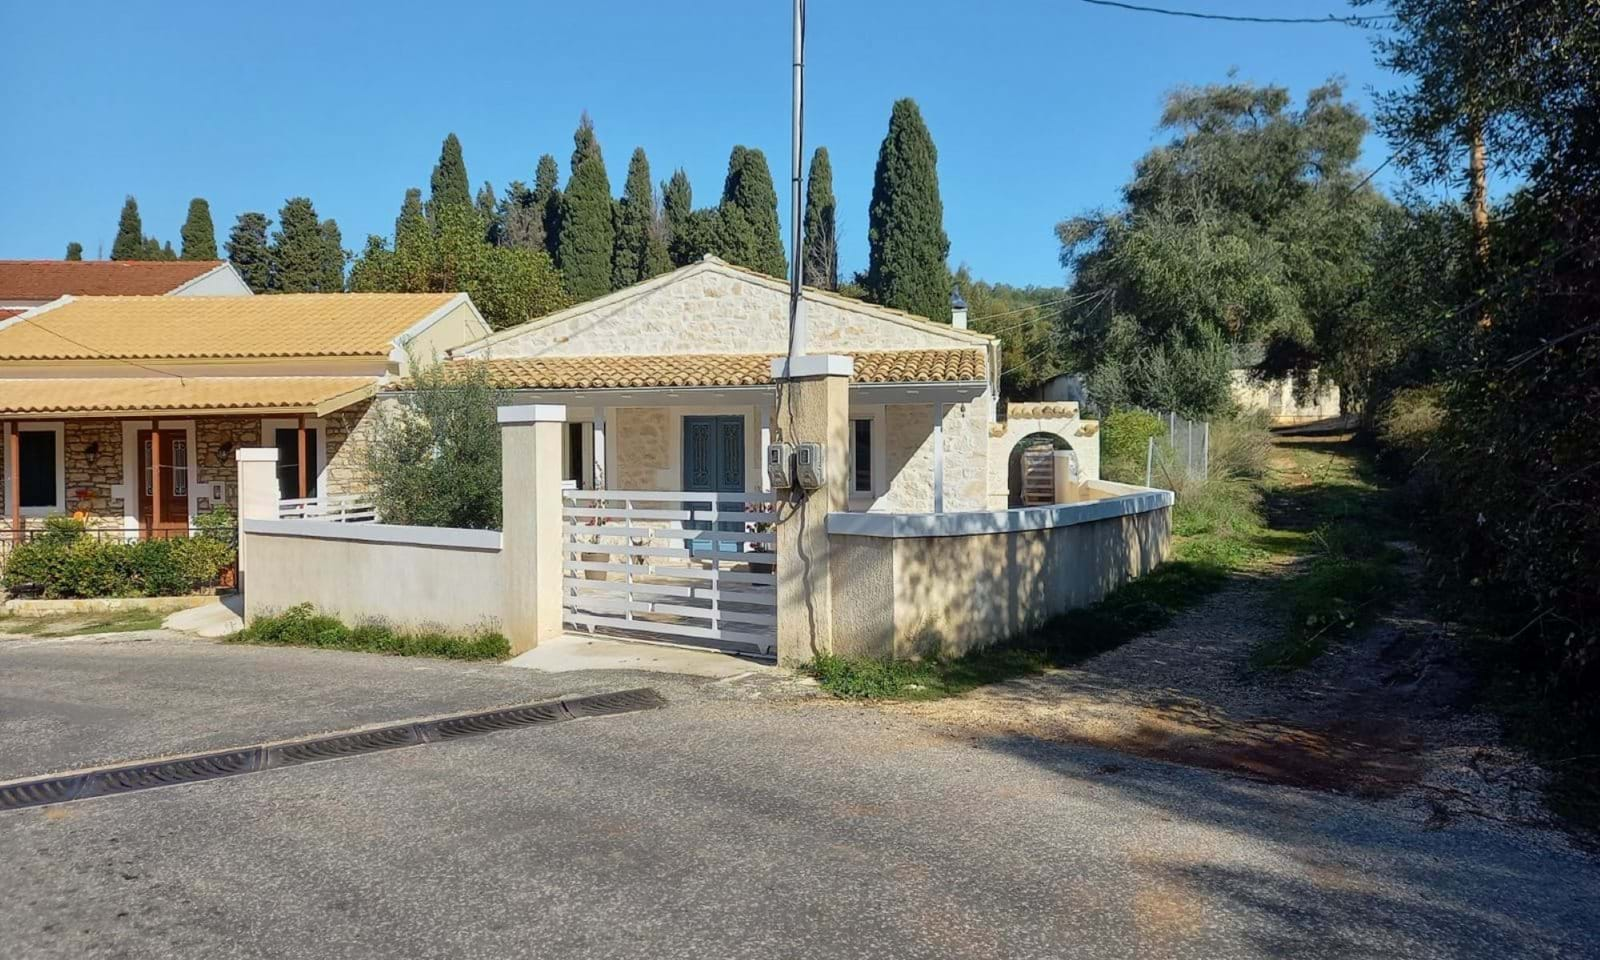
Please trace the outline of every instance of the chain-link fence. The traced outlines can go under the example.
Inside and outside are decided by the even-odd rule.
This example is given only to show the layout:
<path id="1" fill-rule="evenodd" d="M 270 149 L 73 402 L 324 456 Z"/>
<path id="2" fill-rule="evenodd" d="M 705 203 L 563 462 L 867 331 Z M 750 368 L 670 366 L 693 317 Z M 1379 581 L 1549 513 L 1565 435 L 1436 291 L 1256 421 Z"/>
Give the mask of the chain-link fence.
<path id="1" fill-rule="evenodd" d="M 1153 435 L 1148 441 L 1145 482 L 1147 486 L 1177 489 L 1186 481 L 1204 481 L 1209 477 L 1210 455 L 1210 421 L 1196 421 L 1168 412 L 1159 415 L 1167 427 L 1165 438 Z"/>

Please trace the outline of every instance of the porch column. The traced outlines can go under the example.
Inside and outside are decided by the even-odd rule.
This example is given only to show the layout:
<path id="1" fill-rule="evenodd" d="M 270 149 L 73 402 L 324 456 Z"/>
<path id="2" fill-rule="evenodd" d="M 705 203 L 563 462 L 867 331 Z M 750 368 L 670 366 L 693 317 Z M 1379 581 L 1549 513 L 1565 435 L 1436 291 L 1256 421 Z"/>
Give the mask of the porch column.
<path id="1" fill-rule="evenodd" d="M 757 456 L 761 466 L 761 492 L 770 492 L 772 488 L 771 476 L 766 458 L 766 449 L 772 441 L 772 411 L 765 404 L 759 408 L 760 435 Z"/>
<path id="2" fill-rule="evenodd" d="M 153 540 L 161 529 L 162 517 L 161 447 L 162 433 L 158 427 L 151 431 L 151 522 L 149 535 Z"/>
<path id="3" fill-rule="evenodd" d="M 20 439 L 18 425 L 15 421 L 6 425 L 5 430 L 6 445 L 5 452 L 6 486 L 5 495 L 14 545 L 20 542 L 22 523 L 20 500 Z"/>
<path id="4" fill-rule="evenodd" d="M 795 444 L 814 441 L 822 446 L 823 484 L 813 491 L 797 487 L 775 489 L 779 518 L 776 524 L 777 652 L 780 663 L 797 664 L 834 650 L 830 538 L 826 531 L 827 514 L 845 511 L 848 498 L 848 387 L 854 364 L 849 356 L 804 356 L 791 363 L 786 357 L 773 360 L 773 377 L 780 382 L 773 440 Z"/>
<path id="5" fill-rule="evenodd" d="M 597 406 L 594 413 L 592 445 L 592 467 L 593 489 L 600 490 L 607 489 L 606 464 L 608 407 Z"/>
<path id="6" fill-rule="evenodd" d="M 307 429 L 305 416 L 301 415 L 298 421 L 297 436 L 298 498 L 303 500 L 308 497 Z"/>
<path id="7" fill-rule="evenodd" d="M 941 401 L 933 405 L 934 416 L 932 431 L 933 455 L 933 512 L 937 514 L 944 512 L 944 474 L 943 423 L 945 406 Z"/>
<path id="8" fill-rule="evenodd" d="M 528 651 L 544 641 L 558 638 L 562 630 L 562 443 L 567 408 L 557 403 L 498 407 L 497 414 L 502 444 L 502 559 L 505 581 L 503 627 L 513 655 Z"/>
<path id="9" fill-rule="evenodd" d="M 274 447 L 262 448 L 238 448 L 235 453 L 238 471 L 237 518 L 239 524 L 238 547 L 238 584 L 241 591 L 245 589 L 247 565 L 246 552 L 248 538 L 243 529 L 246 520 L 277 520 L 279 516 L 278 506 L 279 492 L 277 473 L 278 450 Z"/>

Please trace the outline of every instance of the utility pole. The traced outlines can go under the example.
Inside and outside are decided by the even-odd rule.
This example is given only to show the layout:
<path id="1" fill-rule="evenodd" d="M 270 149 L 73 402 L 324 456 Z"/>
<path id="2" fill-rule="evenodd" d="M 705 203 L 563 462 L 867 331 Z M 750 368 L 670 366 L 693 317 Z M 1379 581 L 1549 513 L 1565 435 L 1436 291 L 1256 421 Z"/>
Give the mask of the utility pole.
<path id="1" fill-rule="evenodd" d="M 788 360 L 791 370 L 797 359 L 805 353 L 807 333 L 803 296 L 802 215 L 802 174 L 805 0 L 793 0 L 792 121 L 791 180 L 791 270 Z"/>

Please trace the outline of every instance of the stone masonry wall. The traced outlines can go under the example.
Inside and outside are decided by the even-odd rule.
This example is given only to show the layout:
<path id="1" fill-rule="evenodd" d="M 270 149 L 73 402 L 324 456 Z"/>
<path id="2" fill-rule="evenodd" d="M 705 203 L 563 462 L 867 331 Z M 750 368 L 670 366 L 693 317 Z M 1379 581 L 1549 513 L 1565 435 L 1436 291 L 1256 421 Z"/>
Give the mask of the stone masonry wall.
<path id="1" fill-rule="evenodd" d="M 324 474 L 326 493 L 331 495 L 368 492 L 370 488 L 364 464 L 366 447 L 372 442 L 380 415 L 377 403 L 392 403 L 396 401 L 363 401 L 325 416 L 327 466 Z"/>
<path id="2" fill-rule="evenodd" d="M 123 446 L 121 422 L 113 420 L 67 420 L 64 424 L 65 459 L 64 468 L 67 513 L 86 513 L 92 525 L 121 526 L 124 522 L 124 500 L 119 497 L 112 497 L 111 485 L 123 483 Z M 89 455 L 90 445 L 97 445 L 96 456 L 91 464 Z"/>
<path id="3" fill-rule="evenodd" d="M 259 446 L 261 438 L 261 422 L 259 418 L 231 417 L 227 418 L 197 418 L 195 426 L 196 460 L 199 487 L 197 493 L 208 502 L 200 507 L 201 512 L 223 505 L 237 513 L 238 493 L 237 482 L 238 470 L 235 452 L 238 448 Z M 211 497 L 211 484 L 223 484 L 224 496 L 220 502 Z"/>
<path id="4" fill-rule="evenodd" d="M 673 422 L 672 411 L 668 408 L 619 408 L 613 411 L 616 426 L 607 442 L 615 443 L 614 458 L 616 477 L 609 487 L 622 490 L 676 490 L 682 485 L 667 474 L 671 459 L 670 432 Z"/>
<path id="5" fill-rule="evenodd" d="M 788 293 L 748 278 L 708 269 L 635 297 L 571 319 L 541 326 L 536 320 L 526 332 L 469 355 L 493 357 L 632 354 L 783 353 L 788 349 Z M 842 298 L 808 295 L 806 304 L 810 352 L 888 349 L 983 347 L 984 339 L 923 321 L 886 319 L 875 306 L 855 305 Z"/>
<path id="6" fill-rule="evenodd" d="M 889 479 L 887 492 L 873 503 L 872 510 L 883 512 L 931 512 L 934 506 L 933 487 L 933 404 L 890 404 L 885 406 L 885 463 Z M 947 513 L 987 509 L 989 400 L 986 396 L 968 403 L 946 405 L 943 424 L 944 507 Z"/>

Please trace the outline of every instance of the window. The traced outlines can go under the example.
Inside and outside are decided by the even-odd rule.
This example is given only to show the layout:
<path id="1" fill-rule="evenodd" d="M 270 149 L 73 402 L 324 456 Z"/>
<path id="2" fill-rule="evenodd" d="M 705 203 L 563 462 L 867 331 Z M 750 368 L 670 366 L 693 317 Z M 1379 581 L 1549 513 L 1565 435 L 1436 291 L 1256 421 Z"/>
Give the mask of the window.
<path id="1" fill-rule="evenodd" d="M 274 429 L 274 443 L 278 452 L 277 471 L 280 499 L 300 499 L 299 440 L 298 427 L 280 427 Z M 306 498 L 318 497 L 319 461 L 319 428 L 306 428 L 307 467 L 306 478 Z M 186 473 L 182 479 L 186 487 Z M 182 462 L 186 464 L 186 457 Z"/>
<path id="2" fill-rule="evenodd" d="M 59 437 L 54 429 L 21 431 L 18 438 L 20 502 L 22 508 L 64 509 L 63 505 L 58 503 L 57 462 Z"/>
<path id="3" fill-rule="evenodd" d="M 584 475 L 583 463 L 584 439 L 584 424 L 580 422 L 569 422 L 567 425 L 563 463 L 563 481 L 571 481 L 581 487 Z"/>
<path id="4" fill-rule="evenodd" d="M 873 421 L 869 417 L 851 420 L 852 431 L 851 456 L 852 493 L 871 495 L 874 491 L 872 463 L 872 431 Z"/>

